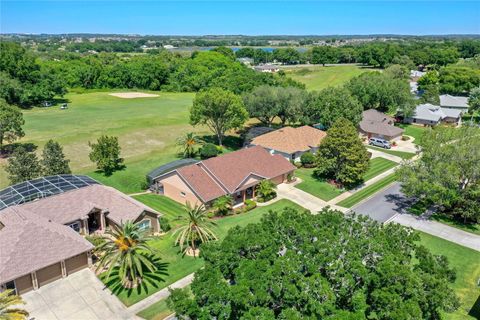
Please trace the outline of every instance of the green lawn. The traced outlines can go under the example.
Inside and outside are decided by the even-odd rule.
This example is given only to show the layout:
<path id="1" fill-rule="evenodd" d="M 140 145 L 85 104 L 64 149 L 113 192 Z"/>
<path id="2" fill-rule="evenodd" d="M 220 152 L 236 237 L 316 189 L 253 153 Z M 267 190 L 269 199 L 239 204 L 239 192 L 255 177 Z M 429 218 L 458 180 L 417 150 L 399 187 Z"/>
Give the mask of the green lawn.
<path id="1" fill-rule="evenodd" d="M 465 224 L 460 221 L 454 219 L 444 215 L 440 214 L 435 214 L 431 216 L 431 219 L 462 230 L 468 232 L 475 234 L 480 235 L 480 224 Z"/>
<path id="2" fill-rule="evenodd" d="M 388 170 L 398 165 L 396 162 L 381 157 L 377 157 L 370 160 L 370 167 L 368 171 L 366 173 L 364 177 L 364 181 L 367 181 Z"/>
<path id="3" fill-rule="evenodd" d="M 319 66 L 309 67 L 303 68 L 301 67 L 293 69 L 285 69 L 286 74 L 295 80 L 305 84 L 308 90 L 321 90 L 330 87 L 340 86 L 352 78 L 372 69 L 363 68 L 359 66 L 351 65 L 346 65 L 344 66 L 329 66 L 325 67 Z"/>
<path id="4" fill-rule="evenodd" d="M 417 126 L 419 125 L 405 124 L 399 124 L 397 125 L 403 129 L 404 129 L 404 135 L 410 136 L 414 138 L 414 143 L 418 145 L 421 145 L 421 138 L 423 134 L 428 128 L 429 127 Z"/>
<path id="5" fill-rule="evenodd" d="M 328 201 L 336 197 L 344 192 L 344 190 L 339 189 L 331 184 L 315 177 L 313 174 L 314 169 L 300 168 L 295 171 L 295 175 L 303 181 L 296 185 L 297 188 L 313 195 L 325 201 Z M 366 181 L 396 166 L 398 163 L 379 157 L 370 160 L 370 167 L 365 175 L 364 180 Z"/>
<path id="6" fill-rule="evenodd" d="M 381 148 L 373 146 L 367 146 L 367 148 L 380 151 L 385 153 L 400 157 L 401 158 L 405 160 L 411 159 L 411 158 L 415 156 L 415 153 L 401 151 L 388 149 Z"/>
<path id="7" fill-rule="evenodd" d="M 26 143 L 33 143 L 37 145 L 39 154 L 47 139 L 54 139 L 61 143 L 74 173 L 86 173 L 106 184 L 115 187 L 124 192 L 129 193 L 141 191 L 141 187 L 145 180 L 145 174 L 155 167 L 176 158 L 176 152 L 175 141 L 180 134 L 189 131 L 195 131 L 202 134 L 206 133 L 204 128 L 194 129 L 188 124 L 188 110 L 192 102 L 193 93 L 175 93 L 155 92 L 160 96 L 151 98 L 124 99 L 111 96 L 106 92 L 95 92 L 82 94 L 70 93 L 64 97 L 70 101 L 68 110 L 61 110 L 57 107 L 45 108 L 36 108 L 24 111 L 25 125 L 25 137 L 19 142 Z M 103 134 L 118 136 L 121 147 L 121 155 L 125 159 L 126 169 L 119 171 L 108 177 L 95 173 L 95 167 L 88 157 L 89 150 L 88 143 Z M 6 186 L 8 182 L 3 168 L 5 161 L 0 159 L 0 188 Z"/>
<path id="8" fill-rule="evenodd" d="M 421 243 L 429 249 L 432 253 L 444 255 L 448 258 L 450 265 L 456 269 L 457 274 L 457 278 L 453 286 L 461 301 L 461 307 L 455 312 L 451 314 L 445 314 L 445 319 L 457 320 L 464 319 L 480 319 L 480 291 L 477 283 L 480 278 L 480 252 L 467 248 L 445 240 L 425 233 L 421 233 Z"/>
<path id="9" fill-rule="evenodd" d="M 365 188 L 355 193 L 349 197 L 336 204 L 346 208 L 350 208 L 364 199 L 374 194 L 380 190 L 386 187 L 392 183 L 396 180 L 396 174 L 391 174 L 384 178 Z"/>
<path id="10" fill-rule="evenodd" d="M 146 289 L 139 292 L 136 290 L 123 290 L 120 292 L 115 292 L 119 298 L 125 305 L 129 306 L 162 289 L 182 278 L 189 274 L 194 272 L 203 266 L 203 260 L 199 258 L 195 258 L 184 256 L 179 252 L 179 248 L 174 246 L 175 238 L 170 230 L 169 233 L 152 241 L 151 245 L 163 263 L 168 263 L 168 275 L 163 277 L 162 281 L 156 282 L 155 286 L 148 284 Z M 258 222 L 264 214 L 271 210 L 281 210 L 286 207 L 293 207 L 299 209 L 303 208 L 287 200 L 282 199 L 268 206 L 263 207 L 259 207 L 249 212 L 241 214 L 229 216 L 216 220 L 217 224 L 216 233 L 220 240 L 225 237 L 229 229 L 237 225 L 244 226 L 250 223 Z M 159 211 L 165 210 L 165 215 L 170 218 L 184 214 L 182 207 L 169 201 L 165 197 L 156 195 L 141 195 L 134 197 L 140 201 L 145 201 L 146 204 Z"/>
<path id="11" fill-rule="evenodd" d="M 166 301 L 166 299 L 162 299 L 143 310 L 137 314 L 139 316 L 147 320 L 162 320 L 173 313 L 168 307 Z"/>

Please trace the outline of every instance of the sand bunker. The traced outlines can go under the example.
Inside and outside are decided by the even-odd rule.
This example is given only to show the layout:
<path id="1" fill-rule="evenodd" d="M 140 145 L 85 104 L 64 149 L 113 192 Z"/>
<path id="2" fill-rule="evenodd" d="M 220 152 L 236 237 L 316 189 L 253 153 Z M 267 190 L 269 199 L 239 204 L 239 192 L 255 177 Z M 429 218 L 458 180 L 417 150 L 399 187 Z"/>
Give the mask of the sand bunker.
<path id="1" fill-rule="evenodd" d="M 158 95 L 156 94 L 151 94 L 139 92 L 121 92 L 117 93 L 111 93 L 108 95 L 114 96 L 120 98 L 128 99 L 137 98 L 143 98 L 154 97 L 158 97 Z"/>

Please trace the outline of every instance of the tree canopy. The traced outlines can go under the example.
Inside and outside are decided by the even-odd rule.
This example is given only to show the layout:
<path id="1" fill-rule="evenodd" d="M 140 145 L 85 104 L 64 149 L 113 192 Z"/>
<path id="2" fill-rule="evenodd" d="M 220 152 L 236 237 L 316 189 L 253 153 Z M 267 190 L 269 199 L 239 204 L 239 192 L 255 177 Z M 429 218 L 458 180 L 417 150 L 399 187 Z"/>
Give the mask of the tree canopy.
<path id="1" fill-rule="evenodd" d="M 42 173 L 42 169 L 36 154 L 32 152 L 28 152 L 25 148 L 21 147 L 17 147 L 10 157 L 9 156 L 5 170 L 8 175 L 11 184 L 16 184 L 25 181 L 33 179 L 39 177 Z"/>
<path id="2" fill-rule="evenodd" d="M 327 129 L 331 127 L 335 121 L 340 118 L 344 118 L 348 120 L 355 126 L 360 122 L 362 117 L 363 107 L 357 99 L 358 98 L 353 97 L 348 89 L 342 87 L 336 88 L 330 87 L 318 92 L 314 92 L 310 94 L 308 100 L 304 113 L 304 122 L 308 124 L 321 124 Z"/>
<path id="3" fill-rule="evenodd" d="M 96 163 L 98 169 L 104 172 L 105 175 L 110 175 L 116 170 L 120 168 L 123 164 L 123 158 L 120 157 L 120 153 L 121 149 L 117 137 L 103 135 L 99 137 L 96 143 L 89 143 L 91 150 L 89 157 L 91 161 Z"/>
<path id="4" fill-rule="evenodd" d="M 230 229 L 224 241 L 202 245 L 202 255 L 206 267 L 196 272 L 191 288 L 193 296 L 180 289 L 173 290 L 168 302 L 178 316 L 193 319 L 365 319 L 393 320 L 414 319 L 439 319 L 443 311 L 453 311 L 460 305 L 450 285 L 455 279 L 455 273 L 449 266 L 446 257 L 433 255 L 425 248 L 418 244 L 418 235 L 411 230 L 395 224 L 380 224 L 362 216 L 345 216 L 341 212 L 325 209 L 316 215 L 287 208 L 282 213 L 271 212 L 263 217 L 260 223 Z"/>
<path id="5" fill-rule="evenodd" d="M 206 125 L 217 137 L 219 145 L 222 145 L 223 137 L 227 131 L 242 126 L 248 119 L 248 113 L 243 104 L 241 97 L 240 97 L 232 92 L 219 88 L 212 88 L 205 91 L 197 93 L 190 109 L 190 123 L 193 125 Z"/>
<path id="6" fill-rule="evenodd" d="M 356 129 L 351 122 L 343 118 L 339 118 L 327 132 L 327 135 L 321 142 L 317 152 L 317 166 L 314 172 L 319 178 L 333 179 L 342 184 L 349 187 L 360 183 L 369 167 L 369 155 L 365 147 L 359 137 Z"/>
<path id="7" fill-rule="evenodd" d="M 473 127 L 465 126 L 461 128 L 437 128 L 424 134 L 422 138 L 422 155 L 417 161 L 404 163 L 398 171 L 399 179 L 402 183 L 402 191 L 409 196 L 413 196 L 431 206 L 435 205 L 441 211 L 451 216 L 461 218 L 465 221 L 480 222 L 480 129 Z"/>
<path id="8" fill-rule="evenodd" d="M 66 174 L 72 173 L 69 165 L 70 160 L 66 159 L 63 150 L 62 146 L 57 142 L 49 139 L 45 145 L 43 150 L 41 164 L 43 168 L 43 174 L 47 176 L 49 175 Z"/>
<path id="9" fill-rule="evenodd" d="M 6 141 L 11 143 L 17 139 L 24 136 L 24 132 L 22 126 L 24 125 L 24 121 L 22 112 L 17 108 L 8 104 L 5 100 L 0 99 L 0 155 L 3 151 L 4 142 Z"/>

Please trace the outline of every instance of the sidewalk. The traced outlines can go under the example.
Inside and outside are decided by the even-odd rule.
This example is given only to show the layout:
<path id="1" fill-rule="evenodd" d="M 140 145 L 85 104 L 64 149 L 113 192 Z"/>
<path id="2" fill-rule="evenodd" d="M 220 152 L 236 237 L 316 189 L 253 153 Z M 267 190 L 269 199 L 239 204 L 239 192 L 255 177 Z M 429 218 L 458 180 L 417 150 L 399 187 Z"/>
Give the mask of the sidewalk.
<path id="1" fill-rule="evenodd" d="M 394 167 L 380 174 L 365 182 L 361 185 L 351 190 L 347 191 L 346 191 L 328 202 L 329 205 L 334 205 L 343 200 L 362 190 L 367 187 L 388 176 L 394 173 L 394 172 L 397 167 Z"/>
<path id="2" fill-rule="evenodd" d="M 480 252 L 480 236 L 470 233 L 464 231 L 435 221 L 427 220 L 421 217 L 417 217 L 409 214 L 398 214 L 387 222 L 394 222 L 435 236 L 475 250 Z"/>
<path id="3" fill-rule="evenodd" d="M 161 300 L 166 298 L 170 295 L 169 288 L 173 289 L 178 288 L 183 288 L 187 286 L 192 282 L 194 277 L 194 273 L 192 273 L 183 278 L 182 278 L 169 286 L 132 305 L 127 308 L 128 312 L 134 315 L 143 310 L 147 308 L 153 304 Z"/>

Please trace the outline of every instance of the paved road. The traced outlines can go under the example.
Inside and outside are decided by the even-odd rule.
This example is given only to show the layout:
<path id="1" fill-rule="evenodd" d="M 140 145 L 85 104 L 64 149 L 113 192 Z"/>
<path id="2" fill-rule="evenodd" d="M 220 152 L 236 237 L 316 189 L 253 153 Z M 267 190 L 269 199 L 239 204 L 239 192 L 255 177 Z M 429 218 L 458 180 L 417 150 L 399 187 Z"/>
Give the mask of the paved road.
<path id="1" fill-rule="evenodd" d="M 386 189 L 376 194 L 369 199 L 353 207 L 352 211 L 371 217 L 371 218 L 380 222 L 385 222 L 392 218 L 399 213 L 406 213 L 406 208 L 411 205 L 412 201 L 408 199 L 406 199 L 400 190 L 400 183 L 395 183 Z"/>

